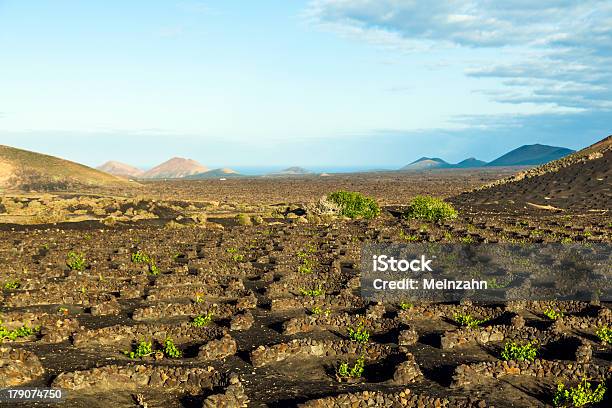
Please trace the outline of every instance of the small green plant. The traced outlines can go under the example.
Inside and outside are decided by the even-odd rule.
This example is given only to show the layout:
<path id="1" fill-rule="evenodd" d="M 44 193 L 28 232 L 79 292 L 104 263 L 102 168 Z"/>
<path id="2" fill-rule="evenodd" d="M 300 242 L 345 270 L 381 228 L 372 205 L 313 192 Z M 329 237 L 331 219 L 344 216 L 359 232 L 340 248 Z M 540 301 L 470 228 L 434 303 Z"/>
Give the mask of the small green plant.
<path id="1" fill-rule="evenodd" d="M 65 307 L 59 307 L 57 311 L 59 311 L 57 312 L 64 315 L 68 315 L 69 313 L 69 309 Z"/>
<path id="2" fill-rule="evenodd" d="M 316 252 L 316 247 L 315 249 L 312 245 L 308 245 L 306 251 L 298 251 L 297 256 L 300 261 L 300 265 L 298 267 L 298 272 L 304 274 L 311 274 L 313 271 L 314 263 L 309 257 L 312 253 Z"/>
<path id="3" fill-rule="evenodd" d="M 77 271 L 83 271 L 86 266 L 86 262 L 84 254 L 71 251 L 67 254 L 66 264 L 70 270 Z"/>
<path id="4" fill-rule="evenodd" d="M 139 250 L 135 253 L 131 253 L 131 261 L 132 263 L 143 264 L 149 264 L 152 262 L 152 258 L 147 254 L 146 253 Z"/>
<path id="5" fill-rule="evenodd" d="M 370 334 L 367 330 L 363 325 L 364 324 L 360 324 L 354 329 L 349 327 L 347 330 L 348 334 L 350 340 L 360 343 L 365 343 L 369 342 Z"/>
<path id="6" fill-rule="evenodd" d="M 348 217 L 352 219 L 359 218 L 369 219 L 374 218 L 380 214 L 380 208 L 374 199 L 357 192 L 342 191 L 338 191 L 328 195 L 327 199 L 339 206 L 341 210 L 341 215 Z"/>
<path id="7" fill-rule="evenodd" d="M 456 313 L 458 314 L 454 314 L 453 318 L 456 322 L 462 326 L 465 326 L 469 328 L 475 328 L 479 326 L 480 324 L 484 323 L 489 320 L 487 319 L 483 319 L 479 320 L 468 314 L 460 314 Z"/>
<path id="8" fill-rule="evenodd" d="M 298 266 L 298 272 L 302 274 L 310 274 L 313 272 L 312 267 L 308 264 L 310 263 L 305 263 L 303 264 Z"/>
<path id="9" fill-rule="evenodd" d="M 245 226 L 249 226 L 253 224 L 252 219 L 248 214 L 241 213 L 237 215 L 236 216 L 236 221 L 237 221 L 239 225 Z"/>
<path id="10" fill-rule="evenodd" d="M 560 243 L 566 245 L 574 243 L 571 237 L 565 237 L 560 240 Z"/>
<path id="11" fill-rule="evenodd" d="M 157 265 L 153 262 L 149 264 L 149 274 L 154 275 L 154 276 L 159 275 L 160 271 Z"/>
<path id="12" fill-rule="evenodd" d="M 207 314 L 203 315 L 199 315 L 194 318 L 191 323 L 192 326 L 197 327 L 203 327 L 207 325 L 212 321 L 213 317 L 213 312 L 208 312 Z"/>
<path id="13" fill-rule="evenodd" d="M 236 248 L 231 247 L 227 249 L 226 252 L 232 255 L 232 260 L 235 262 L 240 262 L 244 261 L 244 255 L 238 253 L 238 249 Z"/>
<path id="14" fill-rule="evenodd" d="M 13 290 L 18 289 L 21 285 L 19 281 L 9 281 L 4 284 L 4 289 L 9 290 Z"/>
<path id="15" fill-rule="evenodd" d="M 471 236 L 464 236 L 466 237 L 462 237 L 458 240 L 463 244 L 471 244 L 475 241 L 474 240 Z"/>
<path id="16" fill-rule="evenodd" d="M 420 240 L 420 236 L 418 235 L 414 235 L 405 233 L 403 230 L 400 230 L 399 234 L 400 238 L 408 242 L 416 242 Z"/>
<path id="17" fill-rule="evenodd" d="M 401 302 L 399 305 L 399 307 L 403 310 L 408 310 L 414 307 L 414 304 L 409 302 Z"/>
<path id="18" fill-rule="evenodd" d="M 592 384 L 587 379 L 583 379 L 577 386 L 568 388 L 562 383 L 557 384 L 557 389 L 553 398 L 553 405 L 557 407 L 563 406 L 582 407 L 588 404 L 597 403 L 602 401 L 606 392 L 606 386 L 600 382 L 595 389 L 592 389 Z"/>
<path id="19" fill-rule="evenodd" d="M 326 292 L 321 288 L 320 284 L 316 289 L 306 289 L 300 288 L 300 292 L 303 296 L 307 296 L 314 297 L 323 296 Z"/>
<path id="20" fill-rule="evenodd" d="M 182 352 L 176 347 L 172 339 L 167 338 L 164 342 L 163 347 L 163 352 L 167 357 L 174 358 L 179 358 L 182 356 Z"/>
<path id="21" fill-rule="evenodd" d="M 595 333 L 601 341 L 606 343 L 608 344 L 612 344 L 612 328 L 609 326 L 602 326 L 597 329 Z"/>
<path id="22" fill-rule="evenodd" d="M 26 337 L 30 336 L 40 331 L 40 327 L 38 326 L 31 328 L 26 325 L 13 330 L 9 330 L 1 324 L 2 322 L 0 321 L 0 344 L 3 340 L 7 339 L 11 341 L 14 341 L 19 338 Z"/>
<path id="23" fill-rule="evenodd" d="M 132 263 L 148 265 L 149 274 L 154 275 L 159 275 L 160 271 L 154 259 L 150 256 L 144 252 L 139 250 L 135 253 L 132 253 L 131 258 Z"/>
<path id="24" fill-rule="evenodd" d="M 129 358 L 134 359 L 146 357 L 154 354 L 152 347 L 152 342 L 140 341 L 137 345 L 134 351 L 123 351 Z"/>
<path id="25" fill-rule="evenodd" d="M 302 262 L 302 264 L 298 266 L 298 272 L 304 274 L 311 274 L 313 271 L 312 265 L 310 261 L 308 259 L 304 259 Z"/>
<path id="26" fill-rule="evenodd" d="M 510 278 L 508 280 L 499 282 L 498 283 L 497 278 L 491 278 L 493 279 L 487 281 L 489 287 L 494 288 L 492 289 L 499 288 L 504 288 L 506 287 L 512 282 Z"/>
<path id="27" fill-rule="evenodd" d="M 364 371 L 365 361 L 364 356 L 360 356 L 357 360 L 353 366 L 351 367 L 348 362 L 344 362 L 340 363 L 336 370 L 336 376 L 339 382 L 344 380 L 353 379 L 358 379 L 362 377 Z"/>
<path id="28" fill-rule="evenodd" d="M 533 361 L 537 354 L 537 346 L 535 342 L 531 342 L 523 344 L 520 344 L 513 341 L 508 341 L 504 346 L 504 348 L 501 354 L 501 358 L 506 361 L 512 360 L 519 361 Z"/>
<path id="29" fill-rule="evenodd" d="M 564 315 L 565 314 L 561 311 L 555 311 L 554 309 L 550 308 L 548 309 L 546 309 L 543 313 L 545 316 L 552 320 L 557 320 L 558 318 L 562 318 Z"/>
<path id="30" fill-rule="evenodd" d="M 316 306 L 311 309 L 311 313 L 314 315 L 325 315 L 326 317 L 330 315 L 331 314 L 331 310 L 329 309 L 323 309 L 319 306 Z"/>
<path id="31" fill-rule="evenodd" d="M 197 303 L 203 303 L 204 301 L 204 294 L 200 292 L 196 292 L 194 299 L 194 302 Z"/>
<path id="32" fill-rule="evenodd" d="M 458 214 L 452 205 L 447 203 L 440 199 L 429 196 L 416 196 L 410 203 L 403 216 L 408 219 L 420 219 L 432 222 L 437 222 L 444 221 L 456 218 Z"/>

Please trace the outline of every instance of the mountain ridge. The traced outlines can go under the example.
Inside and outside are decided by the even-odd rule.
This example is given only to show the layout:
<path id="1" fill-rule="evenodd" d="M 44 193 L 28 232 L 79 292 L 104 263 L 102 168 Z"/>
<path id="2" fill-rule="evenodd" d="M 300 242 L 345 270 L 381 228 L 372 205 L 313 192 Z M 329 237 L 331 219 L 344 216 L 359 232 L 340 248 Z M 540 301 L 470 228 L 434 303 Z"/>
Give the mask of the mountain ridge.
<path id="1" fill-rule="evenodd" d="M 612 136 L 608 136 L 597 143 L 561 158 L 521 172 L 512 176 L 490 183 L 472 191 L 466 192 L 451 198 L 451 202 L 463 209 L 474 211 L 480 208 L 489 211 L 497 209 L 505 210 L 515 208 L 561 212 L 575 210 L 607 213 L 612 206 L 612 194 L 608 181 L 612 175 Z"/>
<path id="2" fill-rule="evenodd" d="M 209 169 L 196 161 L 195 160 L 178 157 L 174 157 L 166 161 L 143 173 L 140 177 L 144 179 L 169 179 L 184 178 L 184 177 L 200 173 L 206 173 Z"/>
<path id="3" fill-rule="evenodd" d="M 110 174 L 120 177 L 129 178 L 137 178 L 143 175 L 145 171 L 125 163 L 110 160 L 99 166 L 96 169 L 104 172 Z"/>
<path id="4" fill-rule="evenodd" d="M 539 144 L 533 144 L 531 145 L 523 145 L 509 152 L 486 164 L 487 167 L 506 166 L 539 165 L 559 159 L 575 152 L 574 150 L 569 149 L 562 147 Z"/>
<path id="5" fill-rule="evenodd" d="M 86 187 L 124 187 L 137 185 L 126 180 L 75 162 L 49 155 L 3 145 L 0 145 L 0 188 L 20 190 L 61 191 Z"/>
<path id="6" fill-rule="evenodd" d="M 450 163 L 438 157 L 423 157 L 399 169 L 399 171 L 414 171 L 434 169 L 455 169 L 468 168 L 491 167 L 532 166 L 540 165 L 567 156 L 575 151 L 562 147 L 539 144 L 524 145 L 510 151 L 487 163 L 474 157 L 467 158 L 455 164 Z"/>

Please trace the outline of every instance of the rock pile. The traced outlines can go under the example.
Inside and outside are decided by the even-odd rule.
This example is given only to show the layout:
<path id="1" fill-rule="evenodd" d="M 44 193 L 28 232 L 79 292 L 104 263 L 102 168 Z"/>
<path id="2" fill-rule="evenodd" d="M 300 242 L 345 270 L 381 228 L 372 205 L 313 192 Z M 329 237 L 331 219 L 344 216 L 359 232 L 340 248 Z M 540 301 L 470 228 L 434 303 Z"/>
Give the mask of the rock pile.
<path id="1" fill-rule="evenodd" d="M 168 338 L 172 339 L 176 344 L 187 343 L 195 340 L 202 341 L 208 341 L 219 337 L 225 334 L 228 329 L 213 325 L 202 327 L 195 327 L 188 323 L 184 323 L 179 325 L 161 324 L 150 325 L 144 324 L 140 324 L 132 326 L 116 325 L 97 329 L 83 330 L 73 335 L 73 344 L 77 347 L 108 346 L 129 346 L 132 342 L 144 339 L 150 341 L 156 341 L 161 343 Z"/>
<path id="2" fill-rule="evenodd" d="M 236 353 L 237 349 L 237 343 L 229 334 L 225 334 L 221 339 L 216 340 L 212 340 L 205 344 L 200 346 L 198 354 L 198 359 L 203 360 L 212 360 L 223 359 L 227 357 Z"/>
<path id="3" fill-rule="evenodd" d="M 355 408 L 386 407 L 426 408 L 433 407 L 456 408 L 486 408 L 487 404 L 483 401 L 473 400 L 468 399 L 464 400 L 456 398 L 438 398 L 425 395 L 413 394 L 410 389 L 406 389 L 396 393 L 388 393 L 367 391 L 356 393 L 343 394 L 336 396 L 307 401 L 306 403 L 300 405 L 301 408 L 341 408 L 348 407 Z"/>
<path id="4" fill-rule="evenodd" d="M 253 366 L 260 367 L 275 362 L 279 362 L 291 357 L 308 356 L 322 357 L 326 356 L 353 355 L 364 355 L 367 360 L 376 360 L 389 355 L 392 351 L 391 346 L 375 343 L 362 344 L 345 340 L 326 340 L 304 339 L 297 339 L 286 343 L 282 343 L 271 346 L 260 346 L 250 354 L 250 358 Z"/>
<path id="5" fill-rule="evenodd" d="M 136 391 L 143 387 L 158 388 L 168 392 L 177 391 L 186 392 L 193 395 L 199 394 L 204 390 L 219 386 L 221 382 L 221 375 L 212 367 L 202 368 L 138 365 L 121 366 L 117 365 L 109 365 L 88 370 L 61 373 L 52 383 L 52 387 L 60 388 L 68 390 L 79 390 L 93 393 L 112 390 L 123 390 Z"/>
<path id="6" fill-rule="evenodd" d="M 0 347 L 0 388 L 18 386 L 29 382 L 43 374 L 44 370 L 38 358 L 34 353 L 21 349 L 16 349 L 8 347 Z"/>
<path id="7" fill-rule="evenodd" d="M 451 387 L 462 387 L 477 384 L 488 378 L 499 378 L 510 375 L 520 375 L 531 376 L 540 378 L 547 377 L 560 377 L 572 379 L 589 378 L 605 378 L 610 375 L 609 369 L 592 364 L 586 363 L 568 363 L 560 361 L 554 361 L 539 359 L 532 361 L 508 361 L 484 362 L 468 365 L 464 364 L 457 367 L 453 376 L 453 381 Z"/>

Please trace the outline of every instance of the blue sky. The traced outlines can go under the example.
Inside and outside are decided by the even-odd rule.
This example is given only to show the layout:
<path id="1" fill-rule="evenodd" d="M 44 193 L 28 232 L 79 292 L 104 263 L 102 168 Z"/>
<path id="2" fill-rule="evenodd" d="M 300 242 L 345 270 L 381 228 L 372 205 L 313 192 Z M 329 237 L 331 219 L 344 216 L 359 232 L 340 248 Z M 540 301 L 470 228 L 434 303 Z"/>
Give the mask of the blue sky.
<path id="1" fill-rule="evenodd" d="M 611 1 L 525 0 L 486 0 L 425 2 L 404 0 L 224 1 L 167 0 L 89 1 L 0 0 L 0 143 L 45 152 L 92 165 L 113 159 L 148 168 L 172 156 L 191 157 L 210 167 L 227 166 L 238 168 L 298 165 L 315 168 L 395 168 L 427 155 L 457 162 L 471 155 L 488 161 L 522 144 L 543 143 L 579 149 L 612 133 L 612 5 Z"/>

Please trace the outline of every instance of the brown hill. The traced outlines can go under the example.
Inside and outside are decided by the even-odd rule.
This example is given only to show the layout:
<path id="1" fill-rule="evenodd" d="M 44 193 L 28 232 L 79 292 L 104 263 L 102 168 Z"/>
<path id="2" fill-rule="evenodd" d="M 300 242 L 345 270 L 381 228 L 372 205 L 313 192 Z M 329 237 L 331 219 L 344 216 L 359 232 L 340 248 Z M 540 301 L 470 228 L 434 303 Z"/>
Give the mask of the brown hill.
<path id="1" fill-rule="evenodd" d="M 106 173 L 121 177 L 128 178 L 137 178 L 143 175 L 145 172 L 142 170 L 127 164 L 115 161 L 108 161 L 102 165 L 97 167 L 97 169 Z"/>
<path id="2" fill-rule="evenodd" d="M 445 168 L 450 167 L 447 162 L 439 158 L 431 157 L 433 158 L 427 157 L 423 157 L 401 168 L 400 171 L 421 170 L 427 170 L 432 169 Z"/>
<path id="3" fill-rule="evenodd" d="M 508 178 L 500 180 L 471 192 L 461 194 L 450 200 L 461 208 L 475 210 L 499 210 L 513 208 L 537 208 L 551 210 L 594 211 L 606 211 L 612 209 L 612 193 L 610 176 L 612 172 L 612 135 L 595 144 L 563 158 L 517 174 Z"/>
<path id="4" fill-rule="evenodd" d="M 193 160 L 189 159 L 175 157 L 157 166 L 141 175 L 141 178 L 150 179 L 166 179 L 181 178 L 192 175 L 205 172 L 209 170 L 208 168 Z"/>
<path id="5" fill-rule="evenodd" d="M 128 181 L 74 162 L 47 155 L 1 145 L 0 146 L 0 189 L 13 190 L 24 190 L 51 191 L 70 190 L 83 187 L 125 187 L 133 185 Z"/>
<path id="6" fill-rule="evenodd" d="M 199 173 L 184 177 L 187 179 L 193 180 L 214 178 L 235 177 L 241 177 L 240 173 L 232 169 L 228 168 L 219 168 L 215 169 L 209 170 L 203 173 Z"/>

